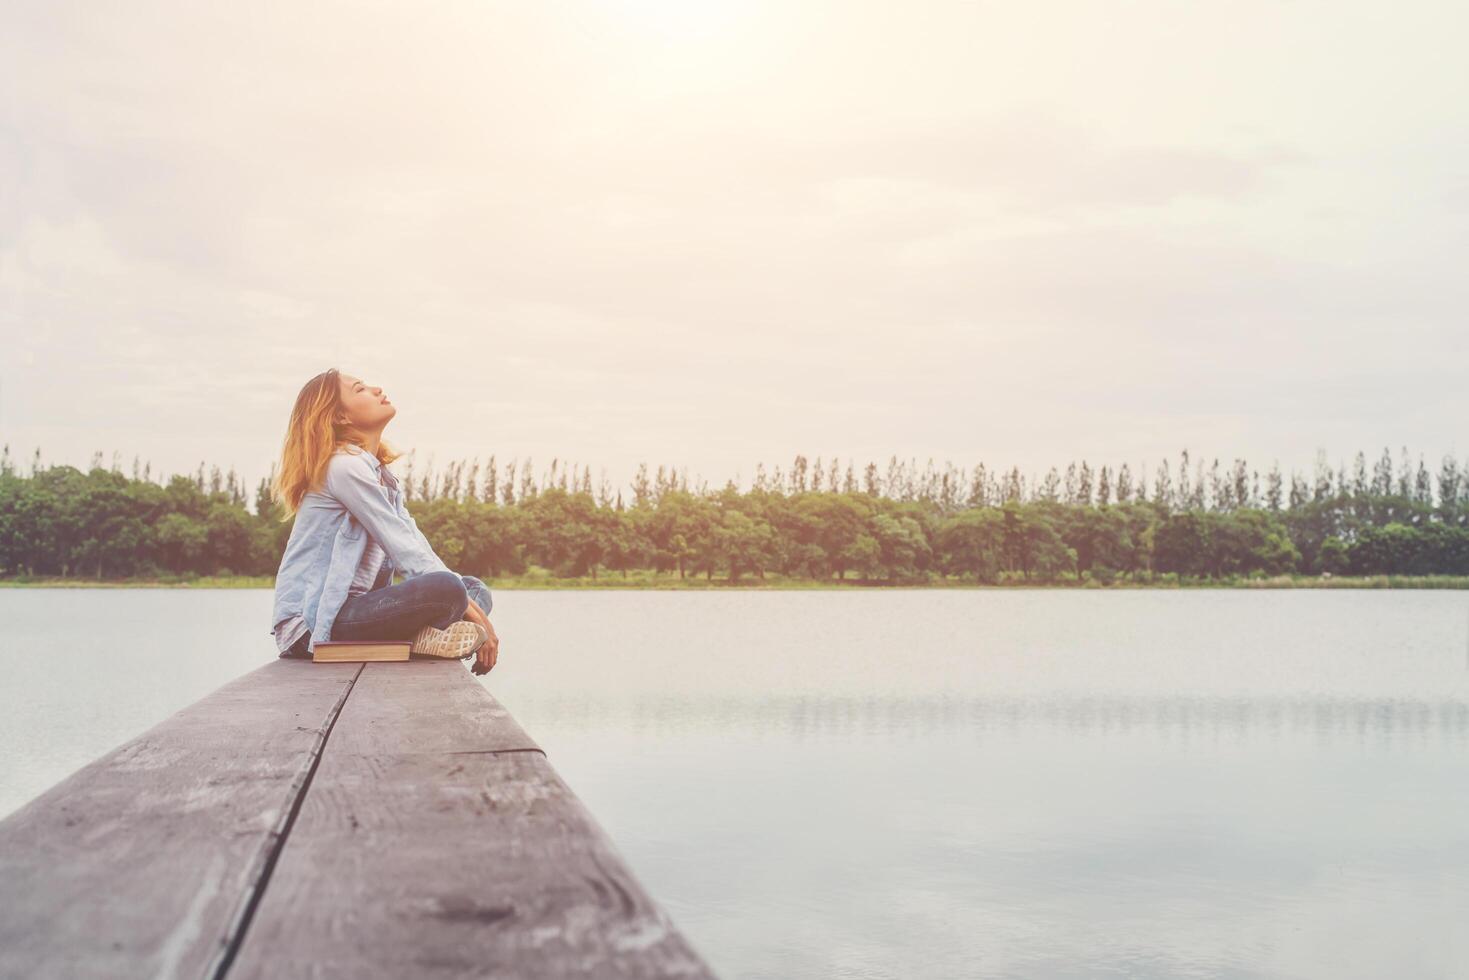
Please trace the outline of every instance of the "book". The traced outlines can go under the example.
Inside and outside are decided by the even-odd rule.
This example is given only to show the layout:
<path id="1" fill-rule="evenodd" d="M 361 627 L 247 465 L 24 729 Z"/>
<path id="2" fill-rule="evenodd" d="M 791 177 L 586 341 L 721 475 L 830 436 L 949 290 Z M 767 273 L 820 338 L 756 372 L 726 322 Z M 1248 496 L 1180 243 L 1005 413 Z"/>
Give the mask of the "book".
<path id="1" fill-rule="evenodd" d="M 399 641 L 345 640 L 341 641 L 323 641 L 316 643 L 313 652 L 313 662 L 354 662 L 409 661 L 411 641 Z"/>

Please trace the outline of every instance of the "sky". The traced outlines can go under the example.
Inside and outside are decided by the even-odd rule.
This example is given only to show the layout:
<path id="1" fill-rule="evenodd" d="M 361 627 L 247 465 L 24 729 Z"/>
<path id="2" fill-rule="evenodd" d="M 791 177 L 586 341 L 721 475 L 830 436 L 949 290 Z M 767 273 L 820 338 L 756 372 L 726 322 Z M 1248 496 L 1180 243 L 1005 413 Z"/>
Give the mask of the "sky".
<path id="1" fill-rule="evenodd" d="M 332 366 L 382 386 L 399 411 L 383 438 L 421 464 L 464 458 L 573 462 L 624 487 L 640 462 L 674 466 L 717 487 L 803 456 L 884 465 L 891 458 L 1035 472 L 1085 458 L 1094 467 L 1191 456 L 1307 471 L 1320 450 L 1335 464 L 1362 451 L 1464 456 L 1469 230 L 1468 7 L 1448 2 L 734 2 L 730 0 L 394 4 L 75 4 L 15 0 L 0 13 L 0 437 L 15 459 L 88 466 L 94 452 L 149 461 L 156 474 L 235 466 L 252 488 L 278 455 L 293 399 L 308 378 Z"/>

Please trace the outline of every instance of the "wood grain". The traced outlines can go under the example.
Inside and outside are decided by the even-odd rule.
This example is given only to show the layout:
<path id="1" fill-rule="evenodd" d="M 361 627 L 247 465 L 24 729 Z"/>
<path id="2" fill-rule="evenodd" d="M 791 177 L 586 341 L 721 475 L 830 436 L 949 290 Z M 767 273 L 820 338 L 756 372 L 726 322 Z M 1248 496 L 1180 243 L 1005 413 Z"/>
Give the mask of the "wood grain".
<path id="1" fill-rule="evenodd" d="M 515 720 L 458 662 L 366 663 L 337 724 L 229 977 L 236 978 L 293 977 L 711 977 L 711 971 L 642 888 L 607 836 Z"/>
<path id="2" fill-rule="evenodd" d="M 361 670 L 362 664 L 320 664 L 282 658 L 246 674 L 81 769 L 0 822 L 0 977 L 198 977 L 212 975 L 242 921 L 316 760 L 327 730 Z"/>

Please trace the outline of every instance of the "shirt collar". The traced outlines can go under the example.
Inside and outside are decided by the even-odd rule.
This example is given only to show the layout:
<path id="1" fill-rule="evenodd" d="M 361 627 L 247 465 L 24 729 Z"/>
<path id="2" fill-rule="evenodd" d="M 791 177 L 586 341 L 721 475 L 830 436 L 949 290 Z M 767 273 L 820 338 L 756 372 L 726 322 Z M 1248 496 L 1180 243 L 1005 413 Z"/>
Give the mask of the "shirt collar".
<path id="1" fill-rule="evenodd" d="M 377 474 L 379 481 L 388 486 L 395 491 L 399 489 L 399 482 L 395 475 L 385 466 L 381 462 L 374 454 L 352 444 L 350 448 L 340 448 L 337 452 L 361 456 L 367 460 Z"/>
<path id="2" fill-rule="evenodd" d="M 365 458 L 372 465 L 375 470 L 380 468 L 381 464 L 377 457 L 372 453 L 354 444 L 344 444 L 337 452 L 346 454 L 355 455 Z"/>

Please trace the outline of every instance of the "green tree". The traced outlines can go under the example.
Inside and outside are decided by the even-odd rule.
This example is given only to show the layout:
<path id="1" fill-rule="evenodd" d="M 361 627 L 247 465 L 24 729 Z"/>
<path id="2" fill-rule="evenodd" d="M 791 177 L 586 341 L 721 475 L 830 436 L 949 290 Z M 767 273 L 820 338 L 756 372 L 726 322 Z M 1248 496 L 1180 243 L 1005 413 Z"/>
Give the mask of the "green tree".
<path id="1" fill-rule="evenodd" d="M 971 576 L 982 582 L 997 582 L 1002 567 L 1004 543 L 1004 519 L 999 509 L 988 507 L 963 511 L 941 525 L 937 541 L 939 567 L 945 575 Z"/>

